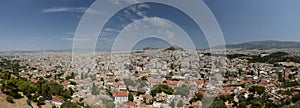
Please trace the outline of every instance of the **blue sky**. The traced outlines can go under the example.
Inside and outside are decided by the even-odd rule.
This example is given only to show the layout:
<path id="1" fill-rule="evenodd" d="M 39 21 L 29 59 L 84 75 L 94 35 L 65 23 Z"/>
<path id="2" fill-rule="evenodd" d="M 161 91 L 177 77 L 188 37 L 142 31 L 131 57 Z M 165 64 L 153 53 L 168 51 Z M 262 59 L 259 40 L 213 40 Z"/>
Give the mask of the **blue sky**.
<path id="1" fill-rule="evenodd" d="M 85 11 L 95 0 L 3 0 L 0 4 L 0 15 L 1 13 L 0 22 L 0 51 L 17 50 L 33 50 L 56 49 L 72 49 L 72 40 L 74 33 L 82 15 Z M 300 17 L 299 8 L 300 1 L 298 0 L 250 0 L 204 0 L 217 19 L 221 27 L 225 41 L 228 44 L 259 40 L 275 40 L 296 41 L 300 41 Z M 184 19 L 179 16 L 172 16 L 172 14 L 162 13 L 170 17 L 175 17 L 179 20 Z M 163 7 L 155 7 L 157 10 L 165 8 Z M 114 26 L 113 22 L 107 28 Z M 190 26 L 192 32 L 193 30 L 194 26 Z M 201 47 L 203 42 L 198 42 Z M 114 31 L 111 29 L 105 29 L 107 30 Z"/>

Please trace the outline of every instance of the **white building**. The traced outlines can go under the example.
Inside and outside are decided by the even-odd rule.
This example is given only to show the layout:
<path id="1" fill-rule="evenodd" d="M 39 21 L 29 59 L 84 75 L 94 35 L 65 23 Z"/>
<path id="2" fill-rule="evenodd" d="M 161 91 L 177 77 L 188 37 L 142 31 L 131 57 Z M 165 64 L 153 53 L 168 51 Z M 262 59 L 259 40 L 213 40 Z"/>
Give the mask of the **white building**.
<path id="1" fill-rule="evenodd" d="M 128 100 L 128 92 L 126 91 L 119 91 L 115 93 L 114 96 L 115 99 L 114 100 L 115 104 L 122 104 L 123 102 L 127 102 Z"/>

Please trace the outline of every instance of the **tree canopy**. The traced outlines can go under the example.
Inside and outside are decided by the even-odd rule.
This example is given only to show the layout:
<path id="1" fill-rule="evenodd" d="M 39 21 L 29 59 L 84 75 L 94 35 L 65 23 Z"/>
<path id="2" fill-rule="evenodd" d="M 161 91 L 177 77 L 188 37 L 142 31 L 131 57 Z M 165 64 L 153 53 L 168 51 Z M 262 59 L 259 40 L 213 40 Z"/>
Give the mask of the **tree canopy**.
<path id="1" fill-rule="evenodd" d="M 154 96 L 158 93 L 164 92 L 165 93 L 170 95 L 174 93 L 174 90 L 170 87 L 166 85 L 159 85 L 159 86 L 151 90 L 151 95 Z"/>

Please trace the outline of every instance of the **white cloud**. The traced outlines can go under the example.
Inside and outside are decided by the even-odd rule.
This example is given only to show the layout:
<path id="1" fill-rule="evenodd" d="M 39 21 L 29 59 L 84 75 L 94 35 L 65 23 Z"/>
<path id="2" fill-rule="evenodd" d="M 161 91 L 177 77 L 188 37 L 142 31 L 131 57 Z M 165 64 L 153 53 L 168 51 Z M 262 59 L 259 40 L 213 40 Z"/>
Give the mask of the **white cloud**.
<path id="1" fill-rule="evenodd" d="M 143 21 L 148 23 L 152 25 L 150 26 L 163 27 L 170 27 L 173 25 L 171 23 L 164 19 L 157 17 L 149 17 L 142 19 L 145 20 Z"/>
<path id="2" fill-rule="evenodd" d="M 119 32 L 121 31 L 116 29 L 110 28 L 105 28 L 104 31 L 107 32 Z"/>
<path id="3" fill-rule="evenodd" d="M 140 3 L 142 4 L 134 5 L 127 8 L 132 11 L 139 16 L 144 18 L 147 17 L 146 14 L 148 12 L 144 11 L 141 11 L 142 8 L 146 8 L 149 9 L 150 7 L 150 5 L 144 3 Z"/>
<path id="4" fill-rule="evenodd" d="M 43 13 L 48 13 L 63 12 L 74 12 L 83 13 L 89 8 L 85 7 L 54 7 L 50 8 L 42 10 Z"/>
<path id="5" fill-rule="evenodd" d="M 84 13 L 86 12 L 90 14 L 107 14 L 105 13 L 91 9 L 90 9 L 87 7 L 54 7 L 46 9 L 45 9 L 40 12 L 46 13 L 50 13 L 65 12 L 71 12 L 80 13 Z"/>
<path id="6" fill-rule="evenodd" d="M 129 4 L 130 3 L 137 4 L 135 3 L 140 3 L 140 1 L 138 0 L 121 0 L 124 1 L 124 2 Z"/>
<path id="7" fill-rule="evenodd" d="M 111 0 L 109 1 L 116 5 L 120 6 L 128 4 L 133 4 L 140 3 L 140 1 L 138 0 Z"/>
<path id="8" fill-rule="evenodd" d="M 165 34 L 169 39 L 171 39 L 175 37 L 175 33 L 170 31 L 166 31 Z"/>
<path id="9" fill-rule="evenodd" d="M 137 20 L 138 19 L 134 17 L 136 16 L 132 14 L 135 14 L 143 18 L 147 17 L 146 14 L 148 12 L 144 11 L 141 11 L 141 9 L 145 8 L 149 9 L 150 7 L 150 5 L 143 3 L 142 3 L 138 0 L 111 0 L 109 1 L 116 5 L 122 7 L 120 6 L 124 6 L 130 4 L 137 4 L 138 5 L 132 5 L 127 8 L 129 10 L 124 10 L 125 14 L 124 12 L 125 15 L 124 18 L 121 19 L 125 19 L 133 21 Z M 130 11 L 134 13 L 132 13 L 128 12 Z M 139 4 L 136 3 L 141 3 Z"/>
<path id="10" fill-rule="evenodd" d="M 74 37 L 68 37 L 70 36 L 62 38 L 60 39 L 62 40 L 71 41 L 75 40 L 73 41 L 86 41 L 95 40 L 98 35 L 98 33 L 94 34 L 77 34 L 69 32 L 66 33 L 73 34 L 74 36 Z M 76 38 L 75 36 L 76 35 Z"/>
<path id="11" fill-rule="evenodd" d="M 87 42 L 91 42 L 91 41 L 96 39 L 93 37 L 77 37 L 76 39 L 73 37 L 68 37 L 64 38 L 61 38 L 61 40 L 70 41 L 78 41 L 82 42 L 83 41 Z"/>
<path id="12" fill-rule="evenodd" d="M 149 10 L 150 6 L 150 5 L 143 3 L 141 4 L 139 4 L 138 7 L 140 9 L 144 8 L 148 8 Z"/>
<path id="13" fill-rule="evenodd" d="M 171 28 L 173 28 L 172 22 L 171 24 L 168 20 L 167 20 L 157 17 L 147 17 L 140 20 L 134 21 L 134 24 L 132 24 L 125 28 L 123 33 L 126 33 L 127 35 L 136 36 L 143 36 L 145 34 L 161 36 L 165 36 L 170 39 L 173 39 L 171 38 L 175 37 L 176 33 L 172 32 Z"/>

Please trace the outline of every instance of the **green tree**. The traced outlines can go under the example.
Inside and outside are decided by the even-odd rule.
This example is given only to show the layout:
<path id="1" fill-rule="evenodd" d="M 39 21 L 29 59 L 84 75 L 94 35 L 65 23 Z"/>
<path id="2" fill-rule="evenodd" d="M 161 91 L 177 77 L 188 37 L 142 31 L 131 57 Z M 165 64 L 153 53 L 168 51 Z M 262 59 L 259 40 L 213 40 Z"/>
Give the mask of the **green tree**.
<path id="1" fill-rule="evenodd" d="M 97 88 L 95 84 L 96 83 L 93 83 L 92 88 L 92 95 L 98 95 L 99 93 L 97 90 Z"/>
<path id="2" fill-rule="evenodd" d="M 105 108 L 115 108 L 115 105 L 113 101 L 111 100 L 102 100 L 105 106 Z"/>
<path id="3" fill-rule="evenodd" d="M 251 86 L 249 89 L 250 92 L 255 92 L 253 93 L 258 92 L 256 93 L 260 94 L 264 93 L 265 89 L 265 87 L 255 86 Z"/>
<path id="4" fill-rule="evenodd" d="M 16 63 L 12 65 L 12 67 L 13 73 L 18 74 L 20 67 L 19 63 Z"/>
<path id="5" fill-rule="evenodd" d="M 175 108 L 175 103 L 173 99 L 169 104 L 169 105 L 171 108 Z"/>
<path id="6" fill-rule="evenodd" d="M 70 93 L 72 96 L 75 92 L 70 86 L 69 89 Z"/>
<path id="7" fill-rule="evenodd" d="M 61 96 L 65 99 L 71 99 L 72 97 L 71 96 L 71 92 L 69 90 L 65 89 L 65 91 L 64 89 L 60 95 Z"/>
<path id="8" fill-rule="evenodd" d="M 96 75 L 95 73 L 94 75 L 90 75 L 90 77 L 92 80 L 93 81 L 97 80 Z"/>
<path id="9" fill-rule="evenodd" d="M 238 108 L 247 108 L 247 106 L 245 102 L 241 102 L 240 104 L 239 102 Z"/>
<path id="10" fill-rule="evenodd" d="M 253 101 L 253 105 L 252 103 L 251 108 L 262 108 L 263 104 L 263 103 L 259 101 L 255 101 L 254 103 Z"/>
<path id="11" fill-rule="evenodd" d="M 226 108 L 226 106 L 223 100 L 219 99 L 215 101 L 207 108 Z"/>
<path id="12" fill-rule="evenodd" d="M 64 87 L 63 86 L 59 84 L 54 81 L 50 81 L 49 85 L 50 87 L 50 91 L 48 91 L 52 94 L 50 95 L 60 95 L 63 91 Z"/>
<path id="13" fill-rule="evenodd" d="M 177 103 L 177 107 L 183 107 L 183 103 L 184 104 L 182 100 L 181 100 Z"/>
<path id="14" fill-rule="evenodd" d="M 45 104 L 44 101 L 45 103 L 45 98 L 43 97 L 39 97 L 37 104 L 38 106 L 42 105 L 46 105 Z"/>
<path id="15" fill-rule="evenodd" d="M 76 104 L 71 102 L 72 101 L 66 100 L 61 106 L 61 108 L 80 108 L 80 106 Z"/>
<path id="16" fill-rule="evenodd" d="M 130 93 L 128 93 L 128 101 L 129 101 L 133 102 L 134 98 L 132 94 Z"/>
<path id="17" fill-rule="evenodd" d="M 73 85 L 77 85 L 77 83 L 73 81 L 70 81 L 70 84 Z"/>
<path id="18" fill-rule="evenodd" d="M 141 79 L 144 81 L 148 80 L 147 79 L 146 75 L 145 77 L 144 75 Z"/>
<path id="19" fill-rule="evenodd" d="M 195 93 L 195 95 L 191 98 L 189 102 L 190 102 L 190 105 L 192 102 L 201 101 L 203 97 L 203 95 L 199 93 Z"/>
<path id="20" fill-rule="evenodd" d="M 154 96 L 158 93 L 164 92 L 165 93 L 170 95 L 174 93 L 174 90 L 170 87 L 166 85 L 159 85 L 159 86 L 155 88 L 152 90 L 151 91 L 151 95 Z"/>
<path id="21" fill-rule="evenodd" d="M 48 91 L 50 91 L 50 87 L 48 83 L 44 83 L 43 85 L 42 83 L 42 87 L 41 96 L 45 97 L 46 99 L 50 99 L 51 97 L 51 93 Z"/>
<path id="22" fill-rule="evenodd" d="M 183 96 L 188 97 L 188 96 L 190 93 L 188 86 L 184 85 L 178 87 L 176 87 L 175 92 L 174 94 L 176 95 L 180 95 Z"/>
<path id="23" fill-rule="evenodd" d="M 84 79 L 84 75 L 82 71 L 81 73 L 81 79 L 83 80 Z"/>
<path id="24" fill-rule="evenodd" d="M 134 81 L 130 79 L 124 78 L 123 80 L 126 86 L 136 86 L 136 85 L 135 81 Z"/>
<path id="25" fill-rule="evenodd" d="M 300 94 L 296 95 L 292 97 L 292 102 L 295 103 L 300 100 Z"/>

